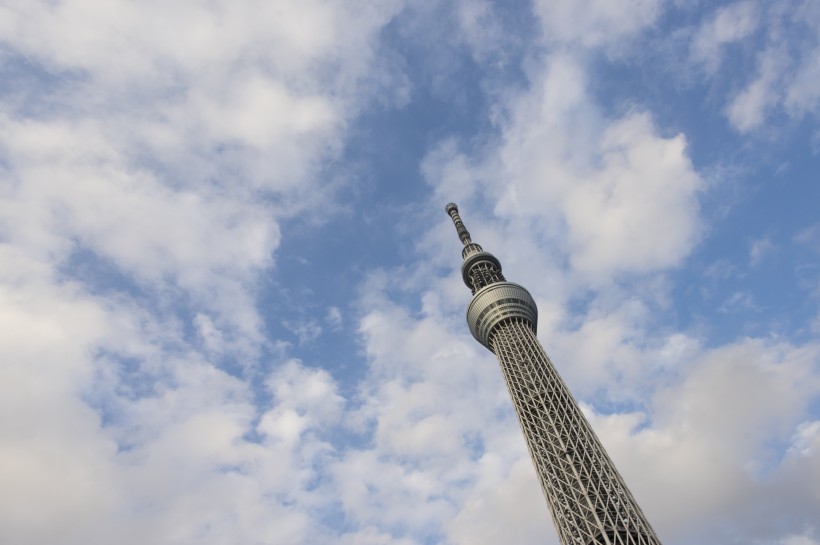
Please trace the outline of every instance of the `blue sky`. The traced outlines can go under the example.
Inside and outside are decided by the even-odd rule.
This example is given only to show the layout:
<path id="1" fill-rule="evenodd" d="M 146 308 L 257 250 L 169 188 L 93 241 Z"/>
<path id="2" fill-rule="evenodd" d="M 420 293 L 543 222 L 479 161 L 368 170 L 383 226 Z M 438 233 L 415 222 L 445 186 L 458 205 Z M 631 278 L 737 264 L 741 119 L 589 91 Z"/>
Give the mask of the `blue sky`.
<path id="1" fill-rule="evenodd" d="M 633 0 L 436 1 L 235 1 L 11 0 L 0 4 L 0 541 L 13 544 L 213 544 L 466 545 L 558 543 L 494 356 L 471 338 L 463 318 L 470 293 L 460 280 L 460 245 L 443 205 L 455 200 L 473 237 L 502 261 L 507 278 L 529 288 L 539 305 L 539 336 L 665 544 L 820 545 L 820 167 L 820 3 L 814 0 L 720 2 Z"/>

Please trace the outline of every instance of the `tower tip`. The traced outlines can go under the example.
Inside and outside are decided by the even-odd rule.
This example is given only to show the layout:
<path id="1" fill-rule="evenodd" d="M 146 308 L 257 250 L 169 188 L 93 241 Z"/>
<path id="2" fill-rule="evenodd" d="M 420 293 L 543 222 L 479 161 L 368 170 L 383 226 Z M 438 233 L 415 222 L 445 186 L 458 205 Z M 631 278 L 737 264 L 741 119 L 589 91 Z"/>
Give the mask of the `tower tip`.
<path id="1" fill-rule="evenodd" d="M 462 221 L 459 214 L 457 205 L 451 201 L 445 206 L 445 210 L 451 218 L 455 226 L 460 239 L 465 246 L 471 243 L 470 235 Z"/>

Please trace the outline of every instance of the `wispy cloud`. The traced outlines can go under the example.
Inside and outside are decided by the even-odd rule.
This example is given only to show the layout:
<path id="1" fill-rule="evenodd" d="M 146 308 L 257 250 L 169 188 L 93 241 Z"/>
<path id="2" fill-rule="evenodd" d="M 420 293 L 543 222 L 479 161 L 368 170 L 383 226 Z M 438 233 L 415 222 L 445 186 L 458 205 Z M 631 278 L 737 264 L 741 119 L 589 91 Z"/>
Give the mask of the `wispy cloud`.
<path id="1" fill-rule="evenodd" d="M 769 255 L 776 249 L 770 237 L 766 236 L 753 241 L 750 246 L 749 255 L 750 266 L 757 266 Z"/>

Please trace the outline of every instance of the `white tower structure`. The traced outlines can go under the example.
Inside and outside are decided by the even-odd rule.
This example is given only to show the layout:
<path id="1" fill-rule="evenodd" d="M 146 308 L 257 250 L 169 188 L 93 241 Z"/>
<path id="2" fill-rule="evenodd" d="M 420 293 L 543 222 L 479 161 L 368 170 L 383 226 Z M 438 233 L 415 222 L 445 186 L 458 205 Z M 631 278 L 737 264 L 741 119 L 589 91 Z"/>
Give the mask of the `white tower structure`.
<path id="1" fill-rule="evenodd" d="M 445 208 L 453 221 L 463 245 L 462 278 L 474 295 L 467 309 L 467 320 L 472 336 L 497 356 L 560 540 L 563 545 L 662 545 L 563 381 L 536 337 L 537 307 L 530 293 L 520 285 L 505 281 L 499 260 L 472 241 L 459 215 L 457 206 L 451 202 Z"/>

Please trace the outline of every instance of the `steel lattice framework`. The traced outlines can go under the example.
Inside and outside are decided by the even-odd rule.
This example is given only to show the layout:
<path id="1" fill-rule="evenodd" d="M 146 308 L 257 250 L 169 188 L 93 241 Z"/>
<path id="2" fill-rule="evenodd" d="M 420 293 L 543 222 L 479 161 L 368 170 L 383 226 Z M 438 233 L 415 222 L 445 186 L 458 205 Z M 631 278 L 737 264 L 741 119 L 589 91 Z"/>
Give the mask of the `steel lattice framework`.
<path id="1" fill-rule="evenodd" d="M 661 545 L 659 540 L 574 399 L 536 337 L 537 309 L 534 300 L 525 288 L 505 280 L 498 259 L 473 242 L 459 215 L 455 203 L 446 206 L 464 246 L 463 252 L 462 277 L 474 295 L 466 313 L 468 324 L 474 337 L 497 356 L 560 540 L 563 545 Z"/>

